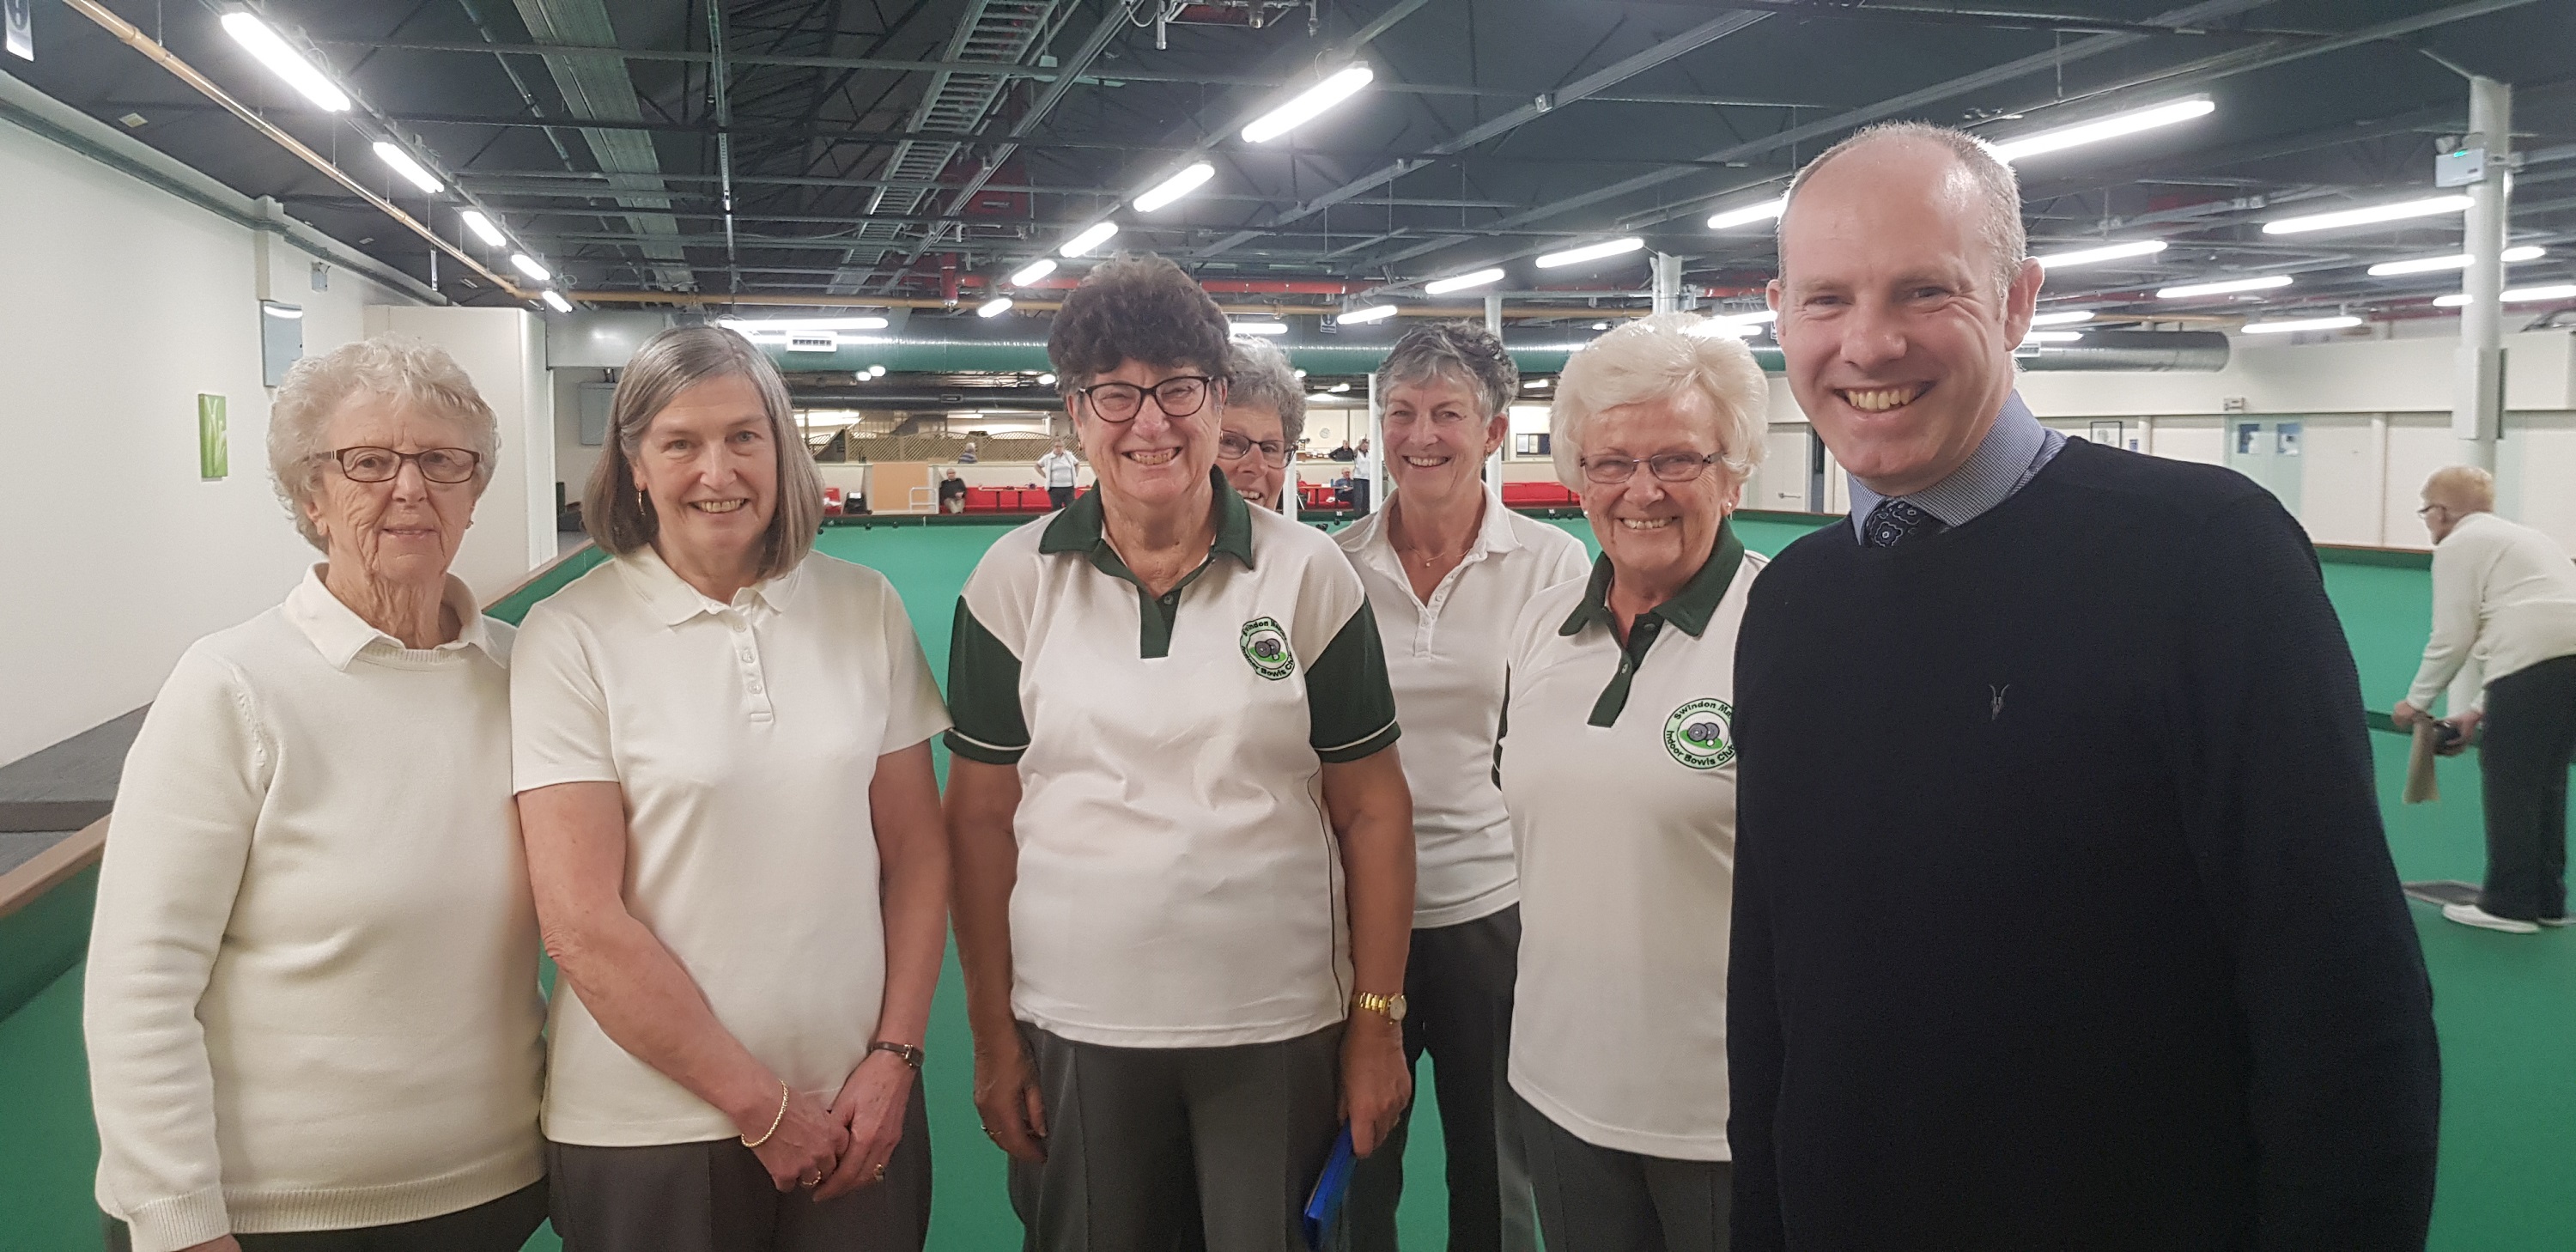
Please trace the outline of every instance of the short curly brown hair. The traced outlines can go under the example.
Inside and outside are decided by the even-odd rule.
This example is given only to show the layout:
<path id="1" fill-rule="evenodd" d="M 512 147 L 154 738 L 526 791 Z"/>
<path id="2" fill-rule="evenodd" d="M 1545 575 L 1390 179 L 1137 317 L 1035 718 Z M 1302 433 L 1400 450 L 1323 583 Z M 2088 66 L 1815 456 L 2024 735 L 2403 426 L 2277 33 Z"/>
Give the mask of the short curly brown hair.
<path id="1" fill-rule="evenodd" d="M 1133 359 L 1157 367 L 1191 366 L 1219 378 L 1228 373 L 1230 324 L 1218 304 L 1172 261 L 1153 254 L 1121 252 L 1095 267 L 1063 302 L 1054 319 L 1046 348 L 1061 392 L 1068 394 Z"/>

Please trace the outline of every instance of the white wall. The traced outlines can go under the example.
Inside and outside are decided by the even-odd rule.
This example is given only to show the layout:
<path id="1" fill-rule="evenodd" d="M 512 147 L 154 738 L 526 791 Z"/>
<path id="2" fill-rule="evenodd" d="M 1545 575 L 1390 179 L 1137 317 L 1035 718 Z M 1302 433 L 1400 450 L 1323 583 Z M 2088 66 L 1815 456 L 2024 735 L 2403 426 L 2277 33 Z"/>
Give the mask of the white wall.
<path id="1" fill-rule="evenodd" d="M 300 305 L 308 355 L 361 335 L 365 306 L 411 299 L 335 265 L 326 292 L 311 291 L 309 254 L 56 142 L 0 116 L 0 379 L 0 535 L 0 595 L 0 761 L 14 759 L 151 700 L 179 653 L 194 639 L 274 606 L 318 555 L 297 535 L 269 483 L 264 450 L 269 398 L 262 384 L 258 303 L 262 254 L 274 298 Z M 236 212 L 249 213 L 248 202 L 0 73 L 0 102 L 171 179 Z M 217 482 L 199 478 L 196 395 L 220 393 L 228 399 L 230 475 Z"/>
<path id="2" fill-rule="evenodd" d="M 559 552 L 554 520 L 555 456 L 554 390 L 545 365 L 543 323 L 525 309 L 378 305 L 367 309 L 368 333 L 392 332 L 420 338 L 445 348 L 471 378 L 500 423 L 500 463 L 494 479 L 478 503 L 473 523 L 451 569 L 483 600 L 496 598 Z"/>

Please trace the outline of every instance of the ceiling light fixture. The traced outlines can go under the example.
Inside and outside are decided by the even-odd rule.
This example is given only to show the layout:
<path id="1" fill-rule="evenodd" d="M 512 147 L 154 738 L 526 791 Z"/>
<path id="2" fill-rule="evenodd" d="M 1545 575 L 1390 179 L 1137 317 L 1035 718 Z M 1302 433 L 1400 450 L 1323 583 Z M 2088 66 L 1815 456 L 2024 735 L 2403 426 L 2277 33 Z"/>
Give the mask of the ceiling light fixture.
<path id="1" fill-rule="evenodd" d="M 1785 212 L 1788 196 L 1784 193 L 1770 200 L 1717 212 L 1706 220 L 1708 229 L 1719 230 L 1776 219 Z"/>
<path id="2" fill-rule="evenodd" d="M 1007 281 L 1010 286 L 1027 286 L 1037 282 L 1053 274 L 1058 267 L 1057 261 L 1052 258 L 1041 258 L 1028 264 L 1011 274 Z"/>
<path id="3" fill-rule="evenodd" d="M 889 324 L 888 318 L 878 316 L 856 316 L 840 318 L 758 320 L 734 318 L 721 318 L 716 321 L 719 326 L 746 334 L 856 330 L 860 331 L 885 329 Z"/>
<path id="4" fill-rule="evenodd" d="M 1989 142 L 1989 146 L 1999 160 L 2009 163 L 2199 118 L 2215 112 L 2214 102 L 2203 96 L 2118 113 L 2092 122 L 2069 125 L 2011 139 Z"/>
<path id="5" fill-rule="evenodd" d="M 2059 330 L 2032 330 L 2026 334 L 2022 342 L 2023 346 L 2046 344 L 2071 343 L 2081 340 L 2084 336 L 2084 332 Z"/>
<path id="6" fill-rule="evenodd" d="M 2262 229 L 2265 234 L 2292 234 L 2344 228 L 2459 212 L 2469 207 L 2472 201 L 2468 195 L 2448 195 L 2306 216 L 2279 219 L 2265 223 Z"/>
<path id="7" fill-rule="evenodd" d="M 1086 255 L 1117 234 L 1120 228 L 1114 221 L 1102 221 L 1080 232 L 1064 243 L 1059 249 L 1059 253 L 1066 258 L 1076 258 Z"/>
<path id="8" fill-rule="evenodd" d="M 2503 303 L 2529 303 L 2576 298 L 2576 283 L 2507 290 L 2500 293 L 2499 300 Z M 2433 303 L 2438 307 L 2451 308 L 2464 307 L 2470 302 L 2467 293 L 2453 293 L 2436 297 Z"/>
<path id="9" fill-rule="evenodd" d="M 1283 336 L 1288 333 L 1288 327 L 1284 322 L 1270 321 L 1235 321 L 1230 323 L 1230 332 L 1235 335 L 1268 336 Z"/>
<path id="10" fill-rule="evenodd" d="M 1187 195 L 1212 179 L 1214 172 L 1213 164 L 1202 161 L 1185 168 L 1135 196 L 1132 202 L 1133 209 L 1141 213 L 1150 213 L 1165 207 Z"/>
<path id="11" fill-rule="evenodd" d="M 571 303 L 559 291 L 547 289 L 540 293 L 544 303 L 559 313 L 569 313 L 574 311 Z"/>
<path id="12" fill-rule="evenodd" d="M 1719 321 L 1752 325 L 1768 324 L 1776 321 L 1777 316 L 1776 311 L 1767 309 L 1743 313 L 1719 313 L 1714 315 Z"/>
<path id="13" fill-rule="evenodd" d="M 2170 246 L 2163 240 L 2147 240 L 2115 244 L 2034 256 L 2046 269 L 2053 271 L 2136 257 L 2156 255 Z"/>
<path id="14" fill-rule="evenodd" d="M 1332 385 L 1326 389 L 1328 393 L 1337 394 L 1347 393 L 1352 390 L 1352 384 L 1346 381 Z"/>
<path id="15" fill-rule="evenodd" d="M 459 216 L 468 229 L 487 246 L 496 248 L 506 246 L 506 238 L 488 217 L 480 211 L 468 209 L 461 212 Z"/>
<path id="16" fill-rule="evenodd" d="M 236 11 L 223 15 L 221 24 L 234 40 L 316 105 L 327 111 L 342 112 L 352 108 L 351 99 L 318 68 L 286 44 L 282 37 L 249 11 Z"/>
<path id="17" fill-rule="evenodd" d="M 550 270 L 524 252 L 514 252 L 509 259 L 511 265 L 524 275 L 537 282 L 550 282 L 553 276 Z"/>
<path id="18" fill-rule="evenodd" d="M 1500 268 L 1487 268 L 1468 273 L 1435 280 L 1425 283 L 1423 289 L 1426 294 L 1439 295 L 1490 284 L 1503 278 L 1506 272 Z"/>
<path id="19" fill-rule="evenodd" d="M 2244 333 L 2253 334 L 2286 333 L 2343 329 L 2361 325 L 2364 320 L 2356 315 L 2335 316 L 2248 323 L 2240 328 Z"/>
<path id="20" fill-rule="evenodd" d="M 389 141 L 379 140 L 372 144 L 373 151 L 384 164 L 425 193 L 435 195 L 444 190 L 444 184 L 399 146 Z"/>
<path id="21" fill-rule="evenodd" d="M 1240 134 L 1247 143 L 1261 143 L 1288 133 L 1358 92 L 1373 80 L 1374 72 L 1368 65 L 1361 64 L 1348 67 L 1328 77 L 1247 125 Z"/>
<path id="22" fill-rule="evenodd" d="M 1040 386 L 1054 386 L 1058 380 L 1058 376 L 1051 372 L 1039 374 L 1037 381 Z"/>
<path id="23" fill-rule="evenodd" d="M 2097 315 L 2091 311 L 2063 311 L 2036 314 L 2032 319 L 2031 326 L 2038 327 L 2079 324 L 2091 320 Z"/>
<path id="24" fill-rule="evenodd" d="M 888 367 L 881 363 L 873 363 L 868 369 L 869 375 L 874 378 L 883 378 L 888 372 Z"/>
<path id="25" fill-rule="evenodd" d="M 1643 249 L 1644 241 L 1636 236 L 1585 245 L 1539 256 L 1533 264 L 1541 268 L 1556 268 L 1625 254 Z"/>
<path id="26" fill-rule="evenodd" d="M 2474 260 L 2467 253 L 2425 257 L 2373 264 L 2366 272 L 2373 277 L 2389 277 L 2464 269 Z M 2538 259 L 2547 254 L 2547 248 L 2527 245 L 2505 249 L 2501 255 L 2504 262 L 2511 264 Z"/>
<path id="27" fill-rule="evenodd" d="M 1014 301 L 1008 296 L 989 299 L 977 307 L 976 313 L 979 317 L 988 319 L 1001 315 L 1013 307 Z"/>
<path id="28" fill-rule="evenodd" d="M 2277 289 L 2290 286 L 2295 281 L 2291 275 L 2270 275 L 2264 276 L 2171 286 L 2159 289 L 2155 294 L 2157 298 L 2169 300 Z"/>
<path id="29" fill-rule="evenodd" d="M 1380 304 L 1360 308 L 1344 312 L 1338 318 L 1339 323 L 1345 325 L 1370 323 L 1394 317 L 1399 311 L 1396 305 L 1389 304 Z"/>

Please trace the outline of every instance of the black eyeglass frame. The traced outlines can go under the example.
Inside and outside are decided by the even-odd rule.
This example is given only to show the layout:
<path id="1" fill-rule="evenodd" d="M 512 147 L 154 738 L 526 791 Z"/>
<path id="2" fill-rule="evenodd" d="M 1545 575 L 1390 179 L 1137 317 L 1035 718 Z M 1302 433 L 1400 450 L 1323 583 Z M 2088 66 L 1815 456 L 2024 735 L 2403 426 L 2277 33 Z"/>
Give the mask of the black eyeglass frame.
<path id="1" fill-rule="evenodd" d="M 1145 395 L 1152 394 L 1158 409 L 1168 418 L 1186 418 L 1198 414 L 1214 394 L 1219 380 L 1211 376 L 1199 374 L 1181 374 L 1166 378 L 1149 388 L 1130 383 L 1111 381 L 1073 389 L 1071 394 L 1080 398 L 1096 419 L 1112 424 L 1125 424 L 1133 421 L 1141 412 Z M 1112 416 L 1103 410 L 1096 393 L 1112 388 L 1130 390 L 1136 392 L 1135 407 L 1123 417 Z M 1177 412 L 1165 403 L 1162 391 L 1175 383 L 1196 383 L 1200 389 L 1200 401 L 1186 410 Z"/>
<path id="2" fill-rule="evenodd" d="M 1266 464 L 1273 468 L 1283 468 L 1291 461 L 1292 449 L 1283 441 L 1252 441 L 1234 432 L 1221 432 L 1218 442 L 1218 455 L 1222 460 L 1237 461 L 1258 450 Z M 1229 441 L 1239 441 L 1243 446 L 1238 450 L 1229 450 Z"/>
<path id="3" fill-rule="evenodd" d="M 418 466 L 424 481 L 441 485 L 457 485 L 472 481 L 481 466 L 482 454 L 470 449 L 449 447 L 425 449 L 414 453 L 402 453 L 395 449 L 371 445 L 357 445 L 335 450 L 325 455 L 337 464 L 343 475 L 353 482 L 372 484 L 391 481 L 399 476 L 403 464 L 412 463 Z M 351 457 L 363 453 L 380 453 L 395 458 L 391 471 L 380 477 L 361 477 L 353 467 Z M 442 478 L 432 474 L 424 458 L 441 454 L 461 456 L 467 461 L 464 476 L 456 478 Z"/>
<path id="4" fill-rule="evenodd" d="M 1642 459 L 1614 457 L 1580 459 L 1579 464 L 1587 481 L 1604 486 L 1625 484 L 1633 478 L 1639 466 L 1644 465 L 1658 482 L 1679 484 L 1696 480 L 1722 459 L 1720 454 L 1697 455 L 1677 453 L 1668 453 Z M 1607 477 L 1595 470 L 1624 465 L 1626 470 Z M 1669 466 L 1676 472 L 1666 472 Z"/>

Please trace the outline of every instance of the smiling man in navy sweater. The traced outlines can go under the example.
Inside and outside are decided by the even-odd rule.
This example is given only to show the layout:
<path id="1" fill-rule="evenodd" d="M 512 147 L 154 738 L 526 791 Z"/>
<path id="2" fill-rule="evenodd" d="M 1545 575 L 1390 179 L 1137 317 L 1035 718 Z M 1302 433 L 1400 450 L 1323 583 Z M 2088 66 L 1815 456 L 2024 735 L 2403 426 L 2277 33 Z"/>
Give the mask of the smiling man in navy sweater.
<path id="1" fill-rule="evenodd" d="M 1738 652 L 1739 835 L 1729 994 L 1735 1250 L 2422 1249 L 2433 1192 L 2439 1074 L 2427 976 L 2380 827 L 2356 674 L 2304 532 L 2266 491 L 2232 472 L 2072 442 L 2040 425 L 2014 394 L 2013 350 L 2029 327 L 2043 273 L 2026 255 L 2014 174 L 1963 133 L 1903 124 L 1864 132 L 1806 167 L 1781 221 L 1777 332 L 1797 399 L 1851 478 L 1852 519 L 1801 538 L 1767 568 L 1747 611 Z"/>

